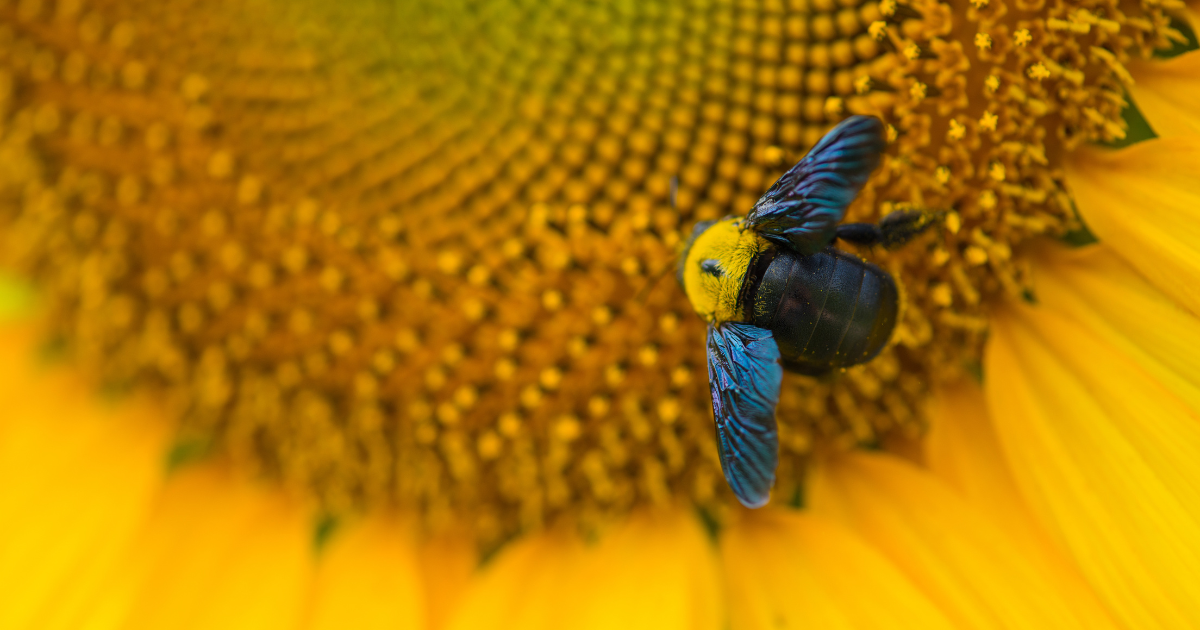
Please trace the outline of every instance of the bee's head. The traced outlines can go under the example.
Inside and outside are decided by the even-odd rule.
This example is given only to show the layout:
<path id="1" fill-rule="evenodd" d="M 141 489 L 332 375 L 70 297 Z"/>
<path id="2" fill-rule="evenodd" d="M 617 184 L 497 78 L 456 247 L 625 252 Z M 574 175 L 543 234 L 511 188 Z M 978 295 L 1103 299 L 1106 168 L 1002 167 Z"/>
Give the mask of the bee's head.
<path id="1" fill-rule="evenodd" d="M 740 218 L 729 217 L 716 221 L 704 221 L 696 225 L 687 244 L 681 253 L 677 277 L 695 310 L 708 321 L 734 321 L 738 320 L 737 297 L 751 260 L 766 243 L 751 230 L 742 230 Z"/>

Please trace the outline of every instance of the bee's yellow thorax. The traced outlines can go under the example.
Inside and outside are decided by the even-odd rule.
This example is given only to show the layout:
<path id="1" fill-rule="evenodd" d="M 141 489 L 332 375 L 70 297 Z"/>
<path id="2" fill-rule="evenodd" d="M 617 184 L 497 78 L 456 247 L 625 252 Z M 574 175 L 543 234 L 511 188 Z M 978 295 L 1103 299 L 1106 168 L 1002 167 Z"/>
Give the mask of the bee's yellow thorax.
<path id="1" fill-rule="evenodd" d="M 728 218 L 715 223 L 697 237 L 691 245 L 684 263 L 683 276 L 684 289 L 696 312 L 708 322 L 739 321 L 743 316 L 737 308 L 737 298 L 750 264 L 754 258 L 769 243 L 750 229 L 743 229 L 742 218 Z M 716 261 L 706 266 L 720 270 L 719 276 L 705 270 L 706 261 Z"/>

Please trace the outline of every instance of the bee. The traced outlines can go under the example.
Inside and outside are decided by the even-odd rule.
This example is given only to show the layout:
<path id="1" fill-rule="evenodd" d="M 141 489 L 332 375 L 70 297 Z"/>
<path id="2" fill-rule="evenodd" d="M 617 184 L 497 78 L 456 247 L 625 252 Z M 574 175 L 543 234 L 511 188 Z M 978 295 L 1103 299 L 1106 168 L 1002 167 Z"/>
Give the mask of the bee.
<path id="1" fill-rule="evenodd" d="M 881 159 L 885 144 L 883 123 L 875 117 L 853 116 L 838 124 L 768 190 L 746 216 L 698 223 L 680 257 L 677 276 L 694 309 L 708 323 L 707 342 L 708 373 L 721 464 L 725 477 L 741 504 L 753 509 L 767 504 L 778 460 L 778 442 L 775 409 L 779 399 L 783 370 L 817 376 L 873 359 L 888 342 L 899 310 L 898 292 L 892 276 L 880 267 L 831 246 L 836 239 L 864 245 L 900 246 L 925 229 L 932 219 L 920 211 L 894 211 L 877 224 L 859 223 L 840 224 L 847 209 Z"/>

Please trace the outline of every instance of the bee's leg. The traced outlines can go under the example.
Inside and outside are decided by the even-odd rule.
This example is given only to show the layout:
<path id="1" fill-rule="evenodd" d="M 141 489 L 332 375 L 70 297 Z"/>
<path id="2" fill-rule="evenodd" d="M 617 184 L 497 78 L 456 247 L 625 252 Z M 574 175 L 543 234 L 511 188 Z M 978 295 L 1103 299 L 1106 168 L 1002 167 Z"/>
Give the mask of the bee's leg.
<path id="1" fill-rule="evenodd" d="M 943 212 L 908 210 L 906 211 L 894 211 L 883 218 L 878 225 L 883 237 L 882 243 L 885 248 L 890 249 L 901 247 L 923 232 L 930 226 L 945 216 Z"/>
<path id="2" fill-rule="evenodd" d="M 883 233 L 878 225 L 871 223 L 844 223 L 836 226 L 835 238 L 858 245 L 869 246 L 877 245 L 883 241 Z"/>
<path id="3" fill-rule="evenodd" d="M 870 246 L 880 244 L 889 249 L 901 247 L 921 233 L 941 217 L 941 213 L 926 212 L 913 210 L 891 212 L 877 224 L 863 223 L 848 223 L 837 226 L 836 231 L 837 238 L 856 244 Z"/>

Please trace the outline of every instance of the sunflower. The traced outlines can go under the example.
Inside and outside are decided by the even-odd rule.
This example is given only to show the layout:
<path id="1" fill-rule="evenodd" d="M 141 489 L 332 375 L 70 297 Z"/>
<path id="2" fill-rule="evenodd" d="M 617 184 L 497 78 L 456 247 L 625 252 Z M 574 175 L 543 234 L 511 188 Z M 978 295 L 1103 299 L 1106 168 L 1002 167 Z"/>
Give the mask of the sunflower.
<path id="1" fill-rule="evenodd" d="M 1200 627 L 1200 423 L 1200 291 L 1200 123 L 1196 9 L 1174 0 L 971 0 L 631 3 L 406 2 L 21 0 L 0 5 L 0 265 L 0 335 L 0 628 L 951 627 Z M 833 124 L 850 114 L 873 114 L 888 123 L 888 153 L 848 214 L 865 222 L 906 207 L 936 212 L 943 221 L 903 250 L 860 252 L 892 272 L 905 304 L 891 343 L 877 359 L 824 380 L 788 375 L 779 406 L 781 461 L 770 507 L 742 510 L 724 485 L 713 439 L 700 321 L 665 275 L 693 222 L 741 213 Z"/>

